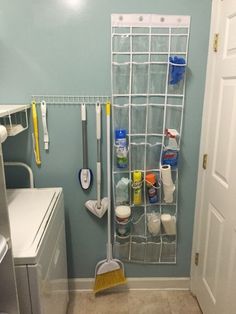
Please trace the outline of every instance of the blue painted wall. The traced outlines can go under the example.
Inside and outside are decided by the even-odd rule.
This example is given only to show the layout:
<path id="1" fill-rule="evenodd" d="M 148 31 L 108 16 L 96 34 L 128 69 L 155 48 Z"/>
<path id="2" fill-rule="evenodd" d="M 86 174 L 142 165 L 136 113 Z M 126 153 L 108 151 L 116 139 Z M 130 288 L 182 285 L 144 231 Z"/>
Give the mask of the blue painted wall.
<path id="1" fill-rule="evenodd" d="M 144 1 L 128 0 L 102 0 L 98 1 L 88 0 L 30 0 L 12 1 L 0 0 L 0 103 L 19 103 L 30 102 L 32 94 L 45 94 L 110 95 L 110 13 L 146 13 L 191 15 L 191 30 L 189 48 L 189 71 L 188 76 L 180 171 L 180 184 L 179 229 L 177 265 L 148 265 L 126 264 L 126 276 L 189 276 L 194 208 L 202 108 L 203 100 L 209 31 L 211 0 L 199 1 L 191 0 L 148 0 Z M 48 114 L 48 120 L 51 144 L 49 153 L 42 152 L 42 165 L 39 169 L 35 166 L 30 132 L 26 132 L 13 139 L 8 139 L 4 145 L 5 159 L 25 161 L 31 165 L 34 171 L 37 187 L 60 186 L 64 188 L 67 223 L 67 235 L 69 270 L 70 277 L 93 277 L 96 262 L 105 257 L 106 227 L 106 219 L 98 220 L 85 210 L 84 203 L 87 199 L 95 199 L 95 186 L 88 194 L 82 191 L 77 180 L 77 172 L 82 166 L 80 110 L 79 106 L 50 106 Z M 95 116 L 94 107 L 88 108 L 89 162 L 90 166 L 95 173 Z M 104 131 L 103 152 L 103 165 L 106 166 L 105 141 Z M 42 148 L 42 128 L 40 138 Z"/>

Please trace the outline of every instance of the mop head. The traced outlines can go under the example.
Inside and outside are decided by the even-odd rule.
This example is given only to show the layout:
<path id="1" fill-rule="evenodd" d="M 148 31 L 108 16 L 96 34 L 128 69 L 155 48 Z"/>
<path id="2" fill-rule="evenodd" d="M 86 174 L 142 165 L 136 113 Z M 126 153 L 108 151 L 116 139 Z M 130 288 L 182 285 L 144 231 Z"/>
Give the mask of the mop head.
<path id="1" fill-rule="evenodd" d="M 108 261 L 101 263 L 103 264 L 99 267 L 95 280 L 94 289 L 93 289 L 95 294 L 104 290 L 120 285 L 125 284 L 127 283 L 126 279 L 124 275 L 124 270 L 120 266 L 115 260 L 112 260 L 108 262 Z"/>
<path id="2" fill-rule="evenodd" d="M 97 217 L 102 218 L 106 211 L 107 211 L 108 207 L 108 197 L 107 199 L 106 197 L 101 200 L 101 206 L 99 209 L 97 205 L 98 205 L 97 200 L 88 200 L 85 204 L 86 208 L 92 213 L 97 216 Z"/>

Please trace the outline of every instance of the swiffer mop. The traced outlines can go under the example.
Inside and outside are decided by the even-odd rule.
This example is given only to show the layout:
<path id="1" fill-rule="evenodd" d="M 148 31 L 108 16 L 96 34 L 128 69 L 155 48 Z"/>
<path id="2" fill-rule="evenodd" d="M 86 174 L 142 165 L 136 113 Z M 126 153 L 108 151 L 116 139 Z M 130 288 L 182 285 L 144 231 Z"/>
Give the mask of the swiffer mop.
<path id="1" fill-rule="evenodd" d="M 101 201 L 101 105 L 98 101 L 96 104 L 96 127 L 97 147 L 97 200 L 88 200 L 85 204 L 86 208 L 95 215 L 101 219 L 107 210 L 108 206 L 108 198 L 103 198 Z"/>
<path id="2" fill-rule="evenodd" d="M 93 176 L 92 173 L 91 169 L 88 168 L 88 158 L 87 139 L 87 124 L 86 111 L 86 107 L 84 103 L 82 104 L 81 105 L 81 113 L 82 127 L 82 131 L 83 151 L 83 167 L 79 172 L 79 176 L 78 174 L 80 184 L 83 190 L 88 190 L 92 183 Z"/>
<path id="3" fill-rule="evenodd" d="M 96 266 L 95 272 L 95 276 L 94 293 L 96 293 L 121 284 L 125 284 L 126 280 L 124 274 L 124 266 L 122 262 L 117 259 L 113 259 L 112 255 L 111 232 L 111 175 L 110 152 L 111 149 L 110 144 L 110 104 L 109 101 L 106 105 L 107 127 L 107 166 L 108 188 L 108 213 L 107 217 L 108 221 L 107 233 L 108 231 L 107 252 L 107 258 L 99 262 Z"/>

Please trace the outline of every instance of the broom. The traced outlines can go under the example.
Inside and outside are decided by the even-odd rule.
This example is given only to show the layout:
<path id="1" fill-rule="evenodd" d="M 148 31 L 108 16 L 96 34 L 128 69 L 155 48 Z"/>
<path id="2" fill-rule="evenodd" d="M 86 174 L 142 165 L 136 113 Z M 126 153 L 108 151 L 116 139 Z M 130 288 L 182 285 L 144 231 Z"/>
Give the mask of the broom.
<path id="1" fill-rule="evenodd" d="M 108 211 L 107 209 L 108 214 L 107 216 L 108 222 L 107 231 L 108 229 L 107 251 L 107 255 L 106 259 L 101 261 L 97 263 L 95 271 L 95 278 L 94 291 L 95 295 L 98 292 L 126 283 L 126 280 L 124 274 L 124 266 L 122 262 L 117 259 L 113 259 L 112 255 L 111 232 L 111 176 L 110 153 L 111 149 L 110 144 L 110 109 L 111 105 L 110 102 L 106 102 L 107 132 L 107 162 L 108 192 Z"/>

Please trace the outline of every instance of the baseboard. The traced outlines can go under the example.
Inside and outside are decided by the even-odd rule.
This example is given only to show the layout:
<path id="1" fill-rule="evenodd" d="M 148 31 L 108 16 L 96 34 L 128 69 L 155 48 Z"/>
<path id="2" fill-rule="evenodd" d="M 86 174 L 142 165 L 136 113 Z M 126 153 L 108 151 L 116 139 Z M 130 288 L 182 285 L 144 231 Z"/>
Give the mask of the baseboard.
<path id="1" fill-rule="evenodd" d="M 127 289 L 132 290 L 189 290 L 190 286 L 190 278 L 188 277 L 148 277 L 142 278 L 144 277 L 137 278 L 131 277 L 127 279 L 127 285 L 123 286 L 119 286 L 119 290 Z M 69 287 L 70 291 L 91 291 L 93 288 L 94 278 L 76 278 L 74 279 L 69 279 Z"/>

